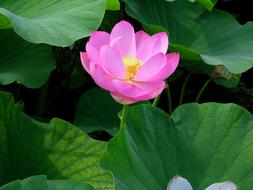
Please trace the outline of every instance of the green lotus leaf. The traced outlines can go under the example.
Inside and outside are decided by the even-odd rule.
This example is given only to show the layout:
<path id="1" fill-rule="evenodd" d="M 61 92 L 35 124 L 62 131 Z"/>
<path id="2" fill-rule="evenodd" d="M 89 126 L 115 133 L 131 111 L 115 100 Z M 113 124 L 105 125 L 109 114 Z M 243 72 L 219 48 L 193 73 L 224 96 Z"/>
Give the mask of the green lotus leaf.
<path id="1" fill-rule="evenodd" d="M 0 93 L 0 167 L 0 185 L 3 185 L 11 181 L 35 175 L 46 175 L 50 179 L 69 179 L 84 182 L 91 185 L 97 190 L 112 190 L 113 188 L 112 178 L 110 174 L 102 170 L 99 165 L 100 156 L 105 150 L 105 142 L 95 140 L 91 138 L 82 131 L 69 123 L 59 119 L 53 119 L 49 124 L 40 122 L 32 119 L 14 108 L 14 102 L 11 96 L 5 93 Z"/>
<path id="2" fill-rule="evenodd" d="M 55 61 L 53 56 L 51 47 L 47 45 L 41 44 L 39 45 L 30 43 L 24 40 L 13 32 L 10 28 L 7 30 L 0 30 L 0 83 L 4 85 L 9 84 L 13 82 L 21 83 L 30 88 L 37 88 L 41 86 L 48 78 L 51 72 L 55 67 Z"/>
<path id="3" fill-rule="evenodd" d="M 156 25 L 164 28 L 168 31 L 171 45 L 170 44 L 171 51 L 179 51 L 182 59 L 199 61 L 201 59 L 206 63 L 210 65 L 224 65 L 232 74 L 239 74 L 249 69 L 253 66 L 253 56 L 252 52 L 253 46 L 253 40 L 252 36 L 253 30 L 253 24 L 250 22 L 244 25 L 240 25 L 233 16 L 223 11 L 215 10 L 211 12 L 207 11 L 199 5 L 199 6 L 195 3 L 191 3 L 185 0 L 177 0 L 174 2 L 167 2 L 163 0 L 144 0 L 140 1 L 130 0 L 123 0 L 126 4 L 126 10 L 129 15 L 137 19 L 146 25 L 146 29 L 150 24 L 152 28 Z"/>
<path id="4" fill-rule="evenodd" d="M 84 93 L 81 97 L 79 101 L 76 113 L 75 118 L 74 124 L 83 130 L 88 133 L 91 132 L 101 130 L 105 130 L 109 133 L 113 135 L 118 131 L 120 122 L 118 115 L 122 108 L 123 107 L 114 100 L 113 99 L 109 93 L 99 88 L 94 88 Z"/>
<path id="5" fill-rule="evenodd" d="M 7 0 L 9 1 L 0 0 L 0 28 L 9 28 L 9 24 L 5 23 L 10 23 L 16 33 L 26 40 L 35 43 L 45 43 L 57 46 L 69 46 L 77 40 L 90 35 L 92 31 L 96 30 L 101 23 L 104 15 L 106 3 L 105 0 L 55 0 Z"/>
<path id="6" fill-rule="evenodd" d="M 0 186 L 0 190 L 95 190 L 89 185 L 84 183 L 72 181 L 70 180 L 48 180 L 47 181 L 46 176 L 34 176 L 21 180 L 19 180 L 13 181 L 1 187 Z"/>
<path id="7" fill-rule="evenodd" d="M 109 143 L 107 148 L 107 152 L 103 155 L 101 165 L 107 170 L 111 171 L 115 179 L 116 190 L 130 190 L 134 189 L 157 190 L 164 190 L 172 177 L 179 175 L 189 180 L 195 190 L 202 190 L 214 183 L 229 180 L 237 184 L 239 190 L 247 190 L 251 189 L 253 182 L 253 145 L 253 116 L 243 108 L 234 104 L 224 104 L 212 103 L 198 104 L 194 103 L 181 106 L 174 111 L 171 118 L 167 113 L 147 105 L 140 105 L 130 109 L 127 118 L 126 125 L 119 132 Z"/>

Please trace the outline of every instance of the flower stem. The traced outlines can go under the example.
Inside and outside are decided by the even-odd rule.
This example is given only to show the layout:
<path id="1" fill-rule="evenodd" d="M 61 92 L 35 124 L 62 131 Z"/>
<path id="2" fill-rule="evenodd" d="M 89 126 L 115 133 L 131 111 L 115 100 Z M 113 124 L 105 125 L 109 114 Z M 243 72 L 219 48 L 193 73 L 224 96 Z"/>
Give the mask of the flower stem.
<path id="1" fill-rule="evenodd" d="M 185 88 L 190 77 L 190 74 L 188 74 L 184 81 L 184 82 L 182 86 L 180 96 L 179 104 L 180 106 L 183 102 L 183 100 L 185 93 Z"/>
<path id="2" fill-rule="evenodd" d="M 167 92 L 168 101 L 169 111 L 170 116 L 172 112 L 172 99 L 171 92 L 169 86 L 168 86 L 166 90 Z"/>
<path id="3" fill-rule="evenodd" d="M 160 94 L 157 96 L 156 97 L 153 102 L 152 105 L 154 107 L 156 107 L 159 101 L 161 94 Z"/>
<path id="4" fill-rule="evenodd" d="M 199 92 L 196 98 L 195 102 L 199 102 L 200 97 L 201 97 L 204 91 L 208 85 L 212 80 L 212 78 L 211 78 L 207 80 L 202 87 Z"/>
<path id="5" fill-rule="evenodd" d="M 127 105 L 123 105 L 122 116 L 121 117 L 120 128 L 124 127 L 123 126 L 126 122 L 128 111 L 128 105 L 126 104 Z"/>

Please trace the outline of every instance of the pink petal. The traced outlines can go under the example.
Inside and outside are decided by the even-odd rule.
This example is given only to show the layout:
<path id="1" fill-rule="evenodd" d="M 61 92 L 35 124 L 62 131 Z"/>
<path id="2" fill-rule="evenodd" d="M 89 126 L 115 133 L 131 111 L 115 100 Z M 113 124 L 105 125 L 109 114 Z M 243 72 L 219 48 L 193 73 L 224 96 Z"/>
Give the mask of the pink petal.
<path id="1" fill-rule="evenodd" d="M 137 55 L 136 53 L 137 58 L 138 58 L 144 62 L 145 62 L 153 56 L 159 53 L 164 53 L 164 55 L 167 51 L 168 45 L 168 38 L 167 33 L 163 32 L 159 33 L 158 33 L 150 37 L 144 41 L 143 40 L 143 45 L 139 48 L 137 50 Z"/>
<path id="2" fill-rule="evenodd" d="M 110 41 L 110 34 L 106 33 L 108 32 L 99 31 L 95 31 L 97 32 L 93 32 L 88 43 L 94 47 L 95 48 L 99 50 L 103 45 L 109 45 Z"/>
<path id="3" fill-rule="evenodd" d="M 117 80 L 113 80 L 112 82 L 117 92 L 123 96 L 136 99 L 140 101 L 154 98 L 157 94 L 163 90 L 165 86 L 165 82 L 163 81 L 156 82 L 142 83 L 133 83 Z"/>
<path id="4" fill-rule="evenodd" d="M 152 57 L 146 62 L 144 64 L 139 70 L 135 77 L 134 76 L 134 80 L 139 81 L 149 81 L 157 75 L 157 73 L 161 72 L 162 68 L 166 65 L 167 58 L 165 54 L 161 53 L 158 54 Z"/>
<path id="5" fill-rule="evenodd" d="M 113 92 L 111 92 L 111 96 L 115 99 L 114 100 L 121 104 L 130 104 L 135 103 L 140 101 L 144 101 L 147 100 L 152 99 L 161 93 L 163 89 L 161 89 L 157 94 L 152 96 L 151 95 L 147 95 L 140 97 L 142 98 L 137 98 L 137 99 L 124 96 L 120 94 L 116 94 Z"/>
<path id="6" fill-rule="evenodd" d="M 179 63 L 179 59 L 180 57 L 178 53 L 170 53 L 168 54 L 167 55 L 167 61 L 163 68 L 161 68 L 161 70 L 149 81 L 155 81 L 164 80 L 170 76 L 176 69 Z"/>
<path id="7" fill-rule="evenodd" d="M 88 56 L 87 53 L 83 52 L 80 52 L 80 54 L 81 62 L 85 70 L 90 74 L 90 61 Z"/>
<path id="8" fill-rule="evenodd" d="M 138 55 L 138 51 L 139 51 L 145 46 L 147 41 L 150 37 L 149 35 L 142 30 L 140 31 L 139 31 L 135 34 L 136 44 L 136 51 Z"/>
<path id="9" fill-rule="evenodd" d="M 136 102 L 143 101 L 155 98 L 157 96 L 162 92 L 165 87 L 165 83 L 163 82 L 162 81 L 161 85 L 157 86 L 159 87 L 153 91 L 140 96 L 135 97 L 135 98 L 123 95 L 119 92 L 111 92 L 112 97 L 118 102 L 122 104 L 131 104 Z"/>
<path id="10" fill-rule="evenodd" d="M 150 93 L 146 94 L 142 96 L 137 97 L 135 98 L 139 101 L 142 101 L 152 99 L 156 97 L 157 96 L 162 93 L 162 92 L 166 87 L 166 85 L 164 81 L 163 81 L 159 87 L 155 90 Z"/>
<path id="11" fill-rule="evenodd" d="M 127 97 L 115 92 L 111 92 L 111 96 L 112 96 L 114 100 L 121 104 L 131 104 L 139 101 L 139 100 L 132 98 Z"/>
<path id="12" fill-rule="evenodd" d="M 99 64 L 100 62 L 101 64 L 101 59 L 99 58 L 99 54 L 100 48 L 104 45 L 109 45 L 110 41 L 110 35 L 108 33 L 100 31 L 95 31 L 97 32 L 93 32 L 91 36 L 89 41 L 87 42 L 86 47 L 86 51 L 90 60 L 95 62 Z"/>
<path id="13" fill-rule="evenodd" d="M 96 84 L 102 88 L 109 91 L 115 91 L 115 88 L 113 84 L 112 83 L 113 78 L 104 71 L 101 67 L 101 66 L 93 64 L 91 64 L 90 71 L 92 77 Z"/>
<path id="14" fill-rule="evenodd" d="M 157 96 L 162 92 L 165 87 L 165 83 L 162 85 L 154 91 L 134 98 L 122 95 L 122 94 L 118 92 L 114 93 L 116 92 L 111 92 L 111 94 L 116 101 L 122 104 L 129 104 L 134 103 L 139 101 L 143 101 L 155 98 Z"/>
<path id="15" fill-rule="evenodd" d="M 131 24 L 125 21 L 120 21 L 122 22 L 117 23 L 112 30 L 110 38 L 110 45 L 112 46 L 120 53 L 121 57 L 126 56 L 133 56 L 133 58 L 136 54 L 136 50 L 135 37 L 134 29 Z"/>
<path id="16" fill-rule="evenodd" d="M 101 61 L 99 53 L 99 49 L 98 49 L 93 46 L 88 42 L 86 45 L 86 51 L 88 56 L 90 60 L 98 63 L 101 63 Z"/>
<path id="17" fill-rule="evenodd" d="M 111 74 L 111 76 L 115 77 L 119 79 L 124 79 L 125 77 L 125 72 L 124 65 L 120 56 L 117 51 L 116 51 L 111 47 L 107 45 L 106 45 L 102 47 L 100 51 L 100 57 L 102 61 L 101 64 L 106 71 Z"/>
<path id="18" fill-rule="evenodd" d="M 157 44 L 156 49 L 153 50 L 156 51 L 158 52 L 156 53 L 161 52 L 165 54 L 167 53 L 169 41 L 168 43 L 168 36 L 166 32 L 161 32 L 159 33 L 158 33 L 152 36 L 152 38 L 157 38 L 158 40 L 157 39 Z M 155 53 L 157 52 L 153 52 Z"/>
<path id="19" fill-rule="evenodd" d="M 142 62 L 146 62 L 147 60 L 153 56 L 153 50 L 152 52 L 154 45 L 155 47 L 156 41 L 157 40 L 152 40 L 151 37 L 145 41 L 141 42 L 143 43 L 142 46 L 140 46 L 137 50 L 136 57 L 142 61 Z"/>

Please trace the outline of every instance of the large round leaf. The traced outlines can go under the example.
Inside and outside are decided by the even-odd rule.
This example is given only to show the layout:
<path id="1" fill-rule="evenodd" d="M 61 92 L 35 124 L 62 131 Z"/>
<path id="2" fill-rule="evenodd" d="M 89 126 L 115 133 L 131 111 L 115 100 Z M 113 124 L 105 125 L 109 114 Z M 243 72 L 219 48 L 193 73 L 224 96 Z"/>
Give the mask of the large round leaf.
<path id="1" fill-rule="evenodd" d="M 17 35 L 11 30 L 0 30 L 0 45 L 1 43 L 0 50 L 0 84 L 7 84 L 11 83 L 15 81 L 24 85 L 31 88 L 36 88 L 41 86 L 47 79 L 50 73 L 55 67 L 55 62 L 52 54 L 52 50 L 50 46 L 46 45 L 38 45 L 32 44 L 24 40 Z"/>
<path id="2" fill-rule="evenodd" d="M 111 134 L 114 135 L 118 130 L 118 129 L 120 122 L 118 115 L 122 108 L 123 107 L 114 100 L 113 99 L 109 93 L 99 88 L 95 88 L 88 91 L 81 96 L 76 112 L 74 124 L 83 130 L 88 133 L 91 132 L 101 130 L 105 130 Z"/>
<path id="3" fill-rule="evenodd" d="M 208 103 L 204 104 L 190 104 L 179 107 L 173 114 L 171 119 L 167 114 L 160 110 L 147 105 L 143 105 L 133 108 L 129 111 L 126 124 L 114 138 L 109 142 L 107 151 L 102 158 L 102 166 L 106 169 L 112 171 L 115 178 L 116 190 L 129 190 L 133 189 L 158 190 L 165 190 L 168 182 L 174 176 L 179 175 L 188 179 L 193 186 L 194 190 L 202 190 L 212 183 L 229 180 L 234 181 L 238 186 L 240 190 L 248 190 L 252 188 L 253 180 L 253 145 L 253 116 L 244 109 L 239 106 L 232 104 L 225 104 Z"/>
<path id="4" fill-rule="evenodd" d="M 0 185 L 1 185 L 13 180 L 20 179 L 33 175 L 39 175 L 43 174 L 47 175 L 49 179 L 71 179 L 88 183 L 93 186 L 98 190 L 109 190 L 113 189 L 112 179 L 110 174 L 102 170 L 99 166 L 99 160 L 101 155 L 105 149 L 105 143 L 103 142 L 92 139 L 79 129 L 68 123 L 59 119 L 54 119 L 48 124 L 42 123 L 34 120 L 14 109 L 14 102 L 8 94 L 1 93 L 0 96 L 0 176 Z"/>
<path id="5" fill-rule="evenodd" d="M 136 18 L 145 24 L 148 24 L 161 26 L 166 29 L 169 33 L 172 51 L 180 51 L 182 58 L 198 61 L 200 58 L 210 65 L 223 65 L 231 72 L 235 74 L 241 73 L 247 70 L 253 66 L 253 56 L 252 52 L 253 46 L 253 40 L 252 36 L 253 30 L 253 23 L 248 23 L 242 26 L 229 14 L 222 11 L 215 11 L 209 12 L 195 3 L 191 3 L 185 0 L 177 0 L 174 2 L 167 2 L 163 0 L 124 0 L 127 6 L 127 13 Z"/>
<path id="6" fill-rule="evenodd" d="M 66 46 L 70 45 L 75 41 L 86 36 L 90 35 L 90 33 L 98 28 L 102 20 L 105 10 L 105 0 L 35 0 L 0 0 L 0 28 L 8 25 L 2 23 L 8 23 L 8 19 L 15 31 L 17 33 L 26 40 L 35 43 L 45 43 L 58 46 Z M 1 14 L 7 16 L 5 17 L 1 16 Z"/>
<path id="7" fill-rule="evenodd" d="M 71 181 L 72 180 L 48 180 L 47 181 L 46 176 L 33 176 L 20 181 L 22 180 L 17 180 L 9 183 L 1 187 L 0 186 L 0 190 L 92 190 L 95 188 L 93 188 L 89 185 L 84 183 Z"/>

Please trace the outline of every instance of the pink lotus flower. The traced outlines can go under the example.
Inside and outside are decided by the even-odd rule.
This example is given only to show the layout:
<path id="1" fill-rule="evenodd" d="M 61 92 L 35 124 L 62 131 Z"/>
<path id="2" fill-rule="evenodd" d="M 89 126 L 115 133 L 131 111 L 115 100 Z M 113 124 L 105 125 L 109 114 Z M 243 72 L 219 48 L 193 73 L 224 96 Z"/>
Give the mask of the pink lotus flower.
<path id="1" fill-rule="evenodd" d="M 120 103 L 124 104 L 128 104 L 153 98 L 160 94 L 166 85 L 164 80 L 174 72 L 179 62 L 179 54 L 175 53 L 166 54 L 168 46 L 168 38 L 167 33 L 163 32 L 151 36 L 143 31 L 135 32 L 131 24 L 125 21 L 121 21 L 115 25 L 110 34 L 102 31 L 97 31 L 92 34 L 86 46 L 86 53 L 81 51 L 81 60 L 84 68 L 92 77 L 98 86 L 109 91 L 114 99 Z"/>

